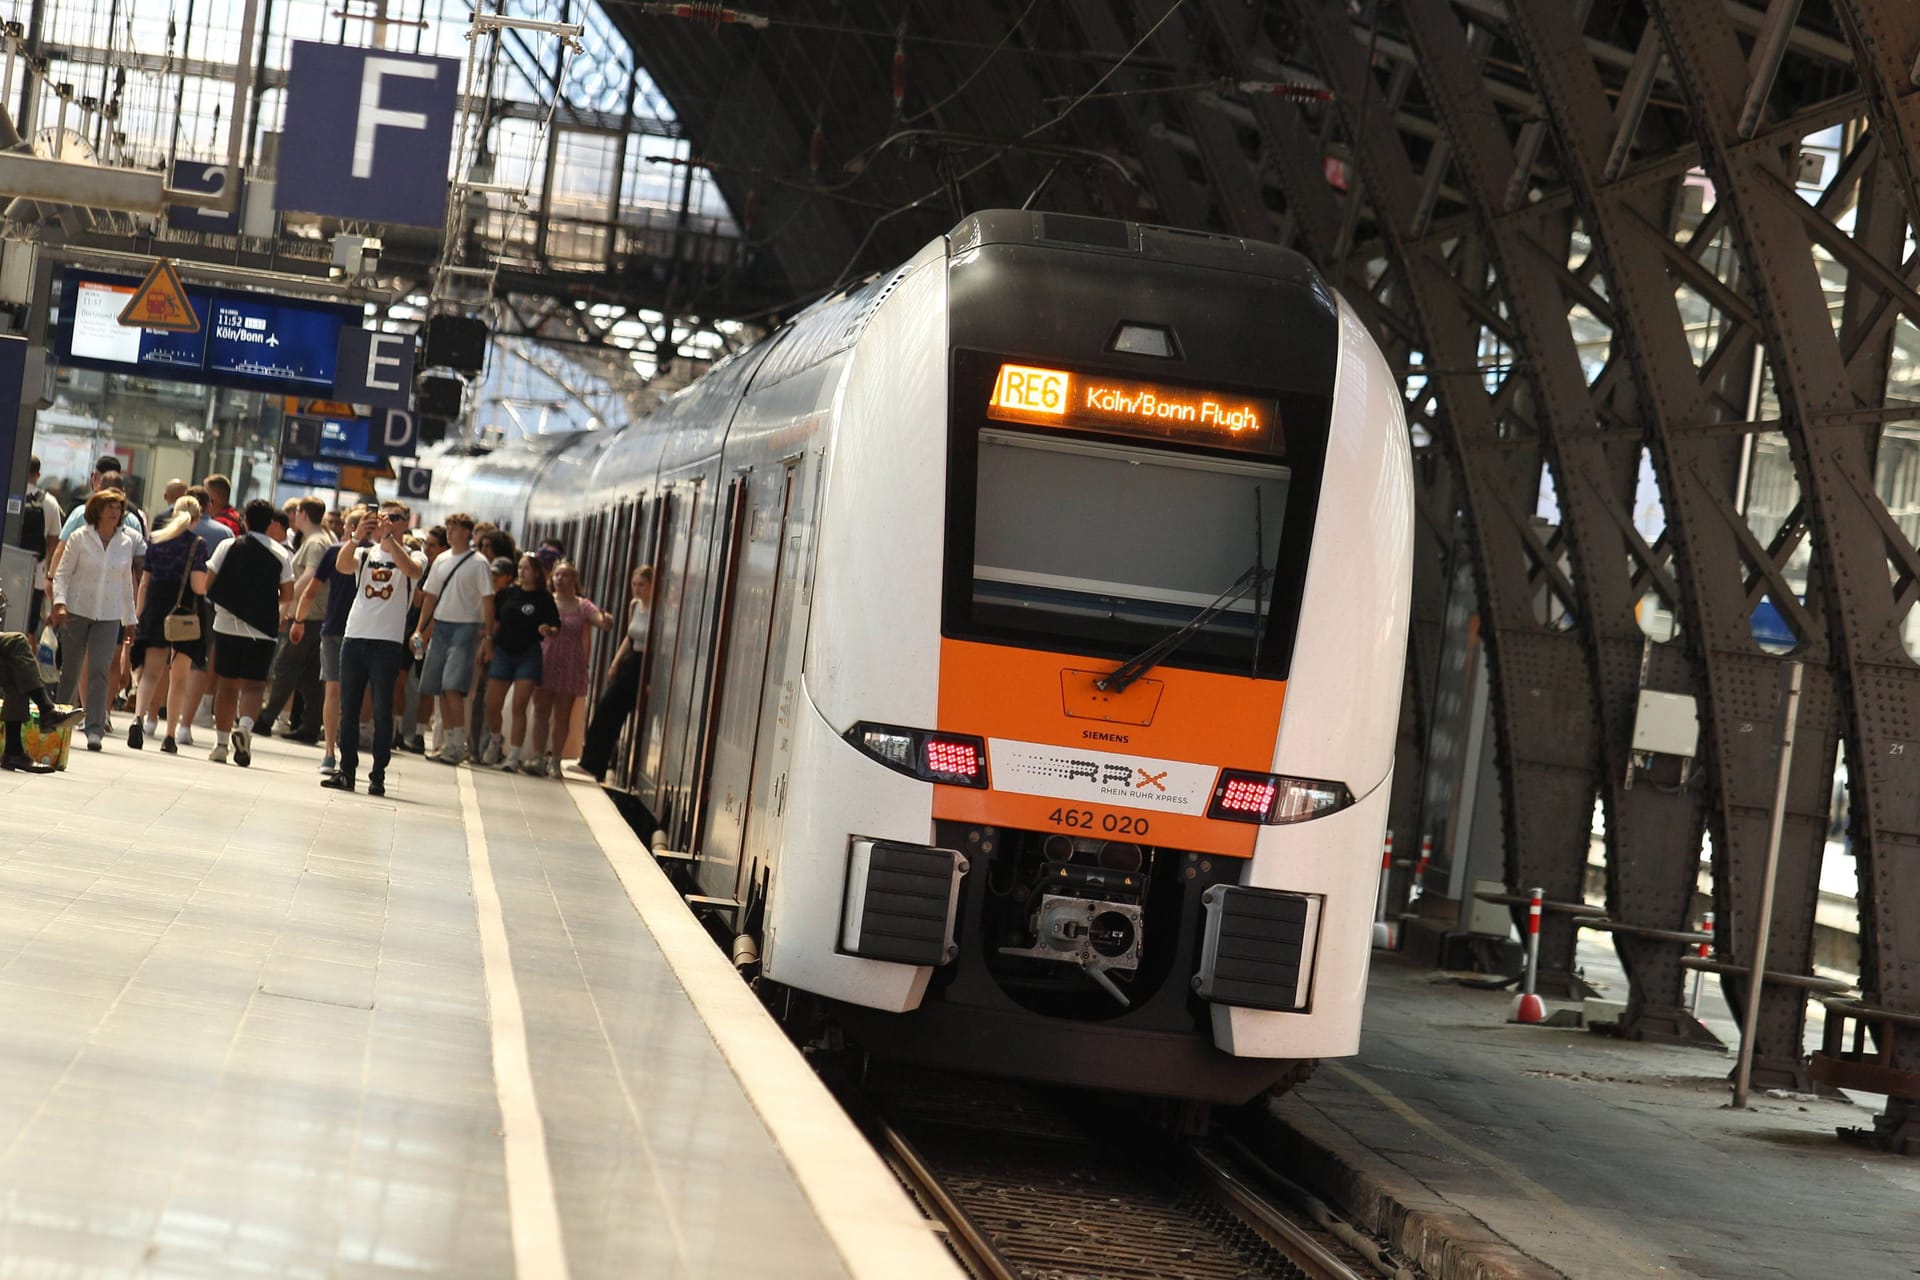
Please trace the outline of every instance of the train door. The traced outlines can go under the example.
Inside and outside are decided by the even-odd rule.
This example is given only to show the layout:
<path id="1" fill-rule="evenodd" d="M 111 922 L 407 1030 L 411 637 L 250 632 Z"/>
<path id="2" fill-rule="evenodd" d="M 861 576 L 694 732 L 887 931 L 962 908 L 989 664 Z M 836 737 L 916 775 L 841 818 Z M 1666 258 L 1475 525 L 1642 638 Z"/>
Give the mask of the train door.
<path id="1" fill-rule="evenodd" d="M 742 477 L 739 526 L 731 578 L 722 607 L 726 633 L 724 648 L 716 654 L 716 685 L 709 701 L 707 737 L 711 745 L 700 794 L 695 849 L 699 854 L 698 878 L 706 893 L 742 902 L 747 827 L 762 720 L 769 655 L 780 605 L 779 594 L 784 543 L 793 488 L 794 464 L 790 461 L 777 471 Z"/>
<path id="2" fill-rule="evenodd" d="M 644 647 L 634 710 L 629 722 L 632 727 L 627 736 L 622 783 L 628 791 L 638 793 L 641 789 L 641 764 L 650 708 L 655 703 L 650 688 L 664 667 L 658 660 L 660 631 L 656 602 L 659 597 L 658 576 L 664 567 L 669 529 L 670 495 L 661 494 L 650 498 L 644 509 L 644 558 L 636 561 L 656 566 L 654 595 L 646 601 L 649 609 L 648 635 Z M 626 606 L 629 600 L 622 582 L 617 626 L 623 634 L 627 621 Z"/>
<path id="3" fill-rule="evenodd" d="M 688 752 L 678 776 L 684 780 L 684 803 L 678 807 L 679 820 L 671 827 L 676 848 L 698 853 L 703 831 L 705 794 L 708 788 L 717 728 L 714 713 L 719 701 L 719 686 L 725 675 L 724 658 L 729 644 L 733 619 L 733 584 L 737 579 L 744 531 L 750 506 L 751 468 L 741 471 L 729 484 L 724 520 L 716 530 L 718 541 L 712 613 L 705 642 L 695 651 L 703 657 L 697 709 L 694 696 L 688 699 L 690 715 L 686 744 Z"/>
<path id="4" fill-rule="evenodd" d="M 644 784 L 638 794 L 663 825 L 670 814 L 670 763 L 677 754 L 669 750 L 685 714 L 675 715 L 675 708 L 685 708 L 691 697 L 693 656 L 687 655 L 682 633 L 689 610 L 697 615 L 700 601 L 688 592 L 696 520 L 700 511 L 702 482 L 697 480 L 670 495 L 660 559 L 656 563 L 655 604 L 650 647 L 653 668 L 652 687 L 643 736 L 640 771 Z"/>
<path id="5" fill-rule="evenodd" d="M 788 463 L 786 503 L 772 595 L 772 634 L 768 642 L 755 735 L 753 761 L 747 795 L 747 812 L 738 879 L 733 896 L 744 904 L 752 901 L 755 879 L 774 865 L 796 707 L 801 697 L 797 637 L 805 637 L 811 545 L 818 524 L 817 499 L 822 485 L 817 456 L 811 468 L 798 458 Z"/>

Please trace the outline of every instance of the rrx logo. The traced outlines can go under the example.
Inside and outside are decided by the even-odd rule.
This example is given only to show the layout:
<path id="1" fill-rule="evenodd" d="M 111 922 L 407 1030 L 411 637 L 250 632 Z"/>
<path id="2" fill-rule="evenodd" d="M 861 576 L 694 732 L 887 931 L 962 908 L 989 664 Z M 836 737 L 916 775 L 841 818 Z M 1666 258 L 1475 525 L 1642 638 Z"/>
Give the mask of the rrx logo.
<path id="1" fill-rule="evenodd" d="M 1117 787 L 1141 790 L 1151 787 L 1161 793 L 1166 793 L 1167 770 L 1154 773 L 1147 770 L 1123 764 L 1083 759 L 1065 759 L 1060 762 L 1064 777 L 1069 781 L 1083 780 L 1102 788 Z"/>

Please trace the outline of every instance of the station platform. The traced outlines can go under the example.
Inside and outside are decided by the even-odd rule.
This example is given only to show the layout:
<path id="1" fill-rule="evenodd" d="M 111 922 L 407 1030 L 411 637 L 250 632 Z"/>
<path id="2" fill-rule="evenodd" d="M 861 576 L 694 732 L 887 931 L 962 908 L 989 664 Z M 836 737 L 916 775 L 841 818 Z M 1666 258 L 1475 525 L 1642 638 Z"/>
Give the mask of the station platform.
<path id="1" fill-rule="evenodd" d="M 110 739 L 103 753 L 74 752 L 69 772 L 42 778 L 0 773 L 0 1275 L 78 1277 L 474 1277 L 941 1276 L 958 1274 L 925 1220 L 706 935 L 599 789 L 396 757 L 385 800 L 321 790 L 313 749 L 258 739 L 251 769 L 210 764 L 205 744 L 172 757 Z"/>
<path id="2" fill-rule="evenodd" d="M 1388 954 L 1375 953 L 1360 1055 L 1321 1065 L 1312 1078 L 1272 1104 L 1273 1113 L 1298 1174 L 1421 1263 L 1434 1280 L 1618 1280 L 1623 1277 L 1710 1277 L 1720 1280 L 1911 1277 L 1920 1263 L 1915 1206 L 1920 1203 L 1920 1162 L 1841 1143 L 1836 1127 L 1870 1127 L 1879 1100 L 1753 1093 L 1748 1111 L 1729 1110 L 1733 1050 L 1628 1043 L 1579 1029 L 1507 1024 L 1511 992 L 1474 989 Z M 1702 1019 L 1731 1045 L 1737 1043 L 1722 997 L 1710 985 L 1701 1002 Z M 1581 963 L 1591 976 L 1619 971 L 1603 938 L 1582 943 Z"/>

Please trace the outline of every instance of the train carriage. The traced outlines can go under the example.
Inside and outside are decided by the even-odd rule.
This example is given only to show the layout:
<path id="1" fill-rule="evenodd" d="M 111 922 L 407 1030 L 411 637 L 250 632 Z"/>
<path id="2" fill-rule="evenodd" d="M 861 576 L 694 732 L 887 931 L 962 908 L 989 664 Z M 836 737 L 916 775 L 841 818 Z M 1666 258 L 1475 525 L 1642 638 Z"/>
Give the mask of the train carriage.
<path id="1" fill-rule="evenodd" d="M 1408 444 L 1397 384 L 1362 325 L 1301 257 L 1267 244 L 1054 214 L 997 211 L 971 217 L 898 269 L 813 308 L 637 421 L 586 443 L 496 452 L 440 485 L 437 501 L 573 547 L 596 599 L 618 605 L 631 563 L 657 566 L 647 672 L 620 785 L 649 811 L 698 908 L 722 918 L 767 981 L 820 997 L 872 1054 L 1189 1099 L 1241 1100 L 1294 1073 L 1297 1062 L 1356 1051 L 1404 655 L 1413 507 Z"/>

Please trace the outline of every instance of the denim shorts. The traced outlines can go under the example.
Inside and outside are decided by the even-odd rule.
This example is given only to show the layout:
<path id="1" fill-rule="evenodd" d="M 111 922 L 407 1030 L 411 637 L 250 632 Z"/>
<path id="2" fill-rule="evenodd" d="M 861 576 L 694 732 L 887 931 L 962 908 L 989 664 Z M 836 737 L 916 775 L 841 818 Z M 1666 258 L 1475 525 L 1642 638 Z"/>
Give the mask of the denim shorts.
<path id="1" fill-rule="evenodd" d="M 344 635 L 322 635 L 320 643 L 320 664 L 321 678 L 324 683 L 338 683 L 340 679 L 340 662 Z"/>
<path id="2" fill-rule="evenodd" d="M 479 623 L 436 622 L 428 645 L 421 676 L 420 692 L 424 696 L 436 696 L 450 692 L 464 695 L 472 687 Z"/>
<path id="3" fill-rule="evenodd" d="M 520 655 L 512 655 L 496 648 L 490 663 L 488 673 L 490 680 L 513 681 L 528 680 L 538 683 L 543 675 L 543 651 L 541 645 L 536 644 Z"/>

